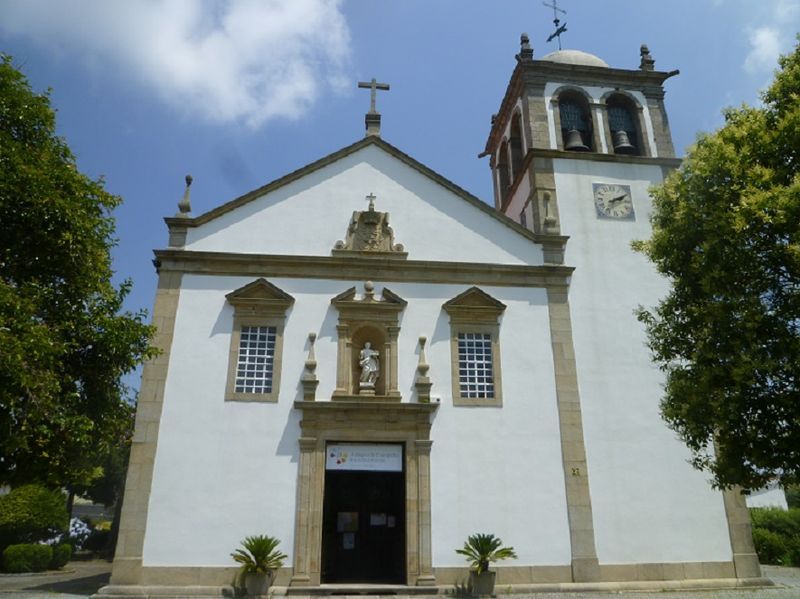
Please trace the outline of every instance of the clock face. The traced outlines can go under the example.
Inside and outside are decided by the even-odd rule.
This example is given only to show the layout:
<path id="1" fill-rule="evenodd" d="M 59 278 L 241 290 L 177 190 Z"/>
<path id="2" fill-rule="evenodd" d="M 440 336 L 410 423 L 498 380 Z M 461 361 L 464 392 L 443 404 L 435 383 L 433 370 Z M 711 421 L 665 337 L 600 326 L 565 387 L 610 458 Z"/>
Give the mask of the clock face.
<path id="1" fill-rule="evenodd" d="M 635 220 L 634 208 L 632 201 L 630 186 L 617 184 L 609 184 L 593 183 L 593 190 L 594 202 L 598 218 L 618 220 Z"/>

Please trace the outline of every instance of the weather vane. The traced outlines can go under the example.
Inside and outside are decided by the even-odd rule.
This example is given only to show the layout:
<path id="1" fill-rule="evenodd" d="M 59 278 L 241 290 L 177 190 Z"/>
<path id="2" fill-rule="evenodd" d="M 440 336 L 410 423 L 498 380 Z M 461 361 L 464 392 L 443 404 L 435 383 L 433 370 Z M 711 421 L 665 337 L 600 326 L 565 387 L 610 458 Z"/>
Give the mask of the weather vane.
<path id="1" fill-rule="evenodd" d="M 553 22 L 556 28 L 554 32 L 548 37 L 546 41 L 549 42 L 558 37 L 559 50 L 562 50 L 561 41 L 561 35 L 567 31 L 566 22 L 562 25 L 557 13 L 567 14 L 565 10 L 558 8 L 557 3 L 558 0 L 552 0 L 553 4 L 549 4 L 546 2 L 542 2 L 545 6 L 553 9 L 554 18 Z"/>

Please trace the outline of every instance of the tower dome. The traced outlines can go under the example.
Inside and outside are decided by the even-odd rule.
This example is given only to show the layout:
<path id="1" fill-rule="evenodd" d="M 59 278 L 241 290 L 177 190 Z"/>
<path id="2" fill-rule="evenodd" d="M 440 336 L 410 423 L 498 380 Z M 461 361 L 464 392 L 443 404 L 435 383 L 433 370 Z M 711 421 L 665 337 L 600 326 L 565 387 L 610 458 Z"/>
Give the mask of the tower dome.
<path id="1" fill-rule="evenodd" d="M 574 65 L 601 67 L 608 68 L 609 66 L 605 61 L 592 54 L 578 50 L 567 49 L 553 52 L 544 56 L 541 60 Z"/>

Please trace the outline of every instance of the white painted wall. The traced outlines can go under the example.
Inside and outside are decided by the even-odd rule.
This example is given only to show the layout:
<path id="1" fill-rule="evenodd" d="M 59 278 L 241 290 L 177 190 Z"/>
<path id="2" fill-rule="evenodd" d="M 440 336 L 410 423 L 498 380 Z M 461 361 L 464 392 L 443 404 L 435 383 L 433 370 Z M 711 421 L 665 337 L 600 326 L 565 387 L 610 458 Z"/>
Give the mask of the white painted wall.
<path id="1" fill-rule="evenodd" d="M 367 209 L 366 195 L 376 194 L 375 210 L 389 213 L 396 242 L 404 245 L 410 259 L 511 264 L 541 264 L 544 258 L 540 247 L 491 216 L 376 146 L 369 146 L 196 228 L 189 228 L 185 249 L 200 251 L 234 251 L 242 253 L 329 256 L 337 240 L 344 240 L 353 212 Z"/>
<path id="2" fill-rule="evenodd" d="M 746 497 L 746 503 L 748 507 L 777 507 L 784 510 L 788 510 L 788 506 L 784 490 L 776 484 L 772 484 L 768 486 L 751 492 Z"/>
<path id="3" fill-rule="evenodd" d="M 527 173 L 520 182 L 506 209 L 506 215 L 518 223 L 520 222 L 520 213 L 526 205 L 526 204 L 531 192 L 530 179 Z M 528 219 L 528 228 L 531 228 L 531 218 Z"/>
<path id="4" fill-rule="evenodd" d="M 184 275 L 168 371 L 144 548 L 145 566 L 232 566 L 229 554 L 246 535 L 267 533 L 281 538 L 283 551 L 292 555 L 298 456 L 299 416 L 291 404 L 303 396 L 299 382 L 307 352 L 307 333 L 317 331 L 318 399 L 328 399 L 335 387 L 337 314 L 329 299 L 354 285 L 361 291 L 361 281 L 268 279 L 296 299 L 286 318 L 279 402 L 275 403 L 224 402 L 232 313 L 223 296 L 253 280 L 248 278 Z M 433 422 L 431 458 L 434 566 L 464 565 L 454 551 L 473 532 L 493 532 L 518 549 L 518 564 L 569 564 L 569 536 L 565 503 L 546 298 L 544 290 L 488 287 L 483 290 L 508 305 L 499 328 L 504 408 L 454 408 L 451 397 L 449 319 L 441 306 L 468 286 L 389 283 L 388 287 L 409 302 L 401 317 L 398 345 L 399 386 L 404 402 L 414 398 L 413 383 L 418 357 L 418 336 L 427 335 L 432 393 L 442 401 Z M 376 280 L 376 292 L 384 286 Z"/>
<path id="5" fill-rule="evenodd" d="M 651 363 L 643 329 L 633 313 L 638 305 L 651 306 L 668 290 L 666 281 L 659 277 L 645 257 L 630 250 L 630 240 L 649 238 L 651 205 L 647 187 L 661 180 L 661 170 L 658 166 L 598 163 L 594 161 L 555 159 L 554 166 L 562 233 L 570 236 L 564 262 L 576 268 L 569 291 L 598 555 L 601 563 L 617 563 L 730 560 L 732 556 L 721 493 L 713 492 L 705 476 L 688 466 L 689 452 L 660 419 L 658 406 L 662 391 L 662 376 Z M 597 219 L 591 184 L 596 182 L 630 184 L 636 216 L 635 222 Z"/>

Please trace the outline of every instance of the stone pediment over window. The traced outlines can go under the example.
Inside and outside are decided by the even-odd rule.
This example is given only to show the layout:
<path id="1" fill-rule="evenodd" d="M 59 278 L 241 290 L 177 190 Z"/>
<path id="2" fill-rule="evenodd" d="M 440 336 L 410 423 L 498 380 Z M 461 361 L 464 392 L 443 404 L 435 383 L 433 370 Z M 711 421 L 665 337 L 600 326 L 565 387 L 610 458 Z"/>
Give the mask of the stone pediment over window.
<path id="1" fill-rule="evenodd" d="M 473 286 L 452 299 L 443 304 L 443 309 L 450 315 L 453 320 L 462 321 L 485 322 L 496 323 L 498 318 L 506 308 L 504 304 L 480 289 Z"/>
<path id="2" fill-rule="evenodd" d="M 293 297 L 263 278 L 260 278 L 226 295 L 226 299 L 235 309 L 237 313 L 249 312 L 262 314 L 267 313 L 273 313 L 283 316 L 288 308 L 294 301 Z"/>
<path id="3" fill-rule="evenodd" d="M 500 325 L 499 320 L 507 306 L 476 287 L 472 287 L 443 304 L 443 309 L 450 315 L 451 341 L 451 369 L 453 406 L 479 406 L 502 407 L 502 379 L 501 374 L 499 340 Z"/>
<path id="4" fill-rule="evenodd" d="M 406 259 L 407 255 L 402 244 L 395 244 L 394 233 L 389 223 L 389 213 L 376 211 L 374 205 L 375 196 L 371 194 L 367 197 L 369 201 L 368 211 L 354 211 L 348 226 L 345 239 L 337 241 L 332 251 L 333 255 L 357 256 L 374 256 L 384 258 Z"/>
<path id="5" fill-rule="evenodd" d="M 228 363 L 228 373 L 225 394 L 226 401 L 277 402 L 280 388 L 283 336 L 287 310 L 294 302 L 295 298 L 262 278 L 260 278 L 226 295 L 227 302 L 234 308 Z"/>

